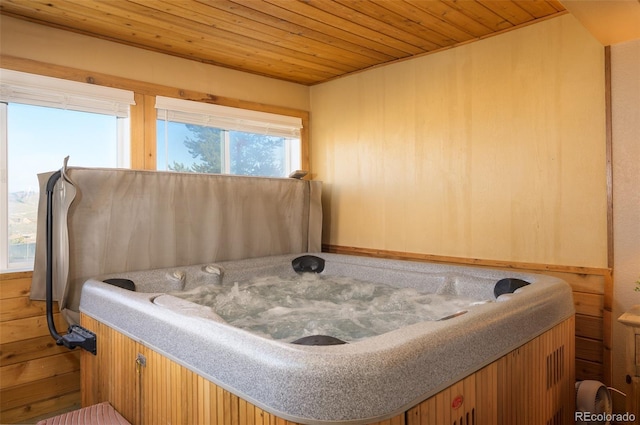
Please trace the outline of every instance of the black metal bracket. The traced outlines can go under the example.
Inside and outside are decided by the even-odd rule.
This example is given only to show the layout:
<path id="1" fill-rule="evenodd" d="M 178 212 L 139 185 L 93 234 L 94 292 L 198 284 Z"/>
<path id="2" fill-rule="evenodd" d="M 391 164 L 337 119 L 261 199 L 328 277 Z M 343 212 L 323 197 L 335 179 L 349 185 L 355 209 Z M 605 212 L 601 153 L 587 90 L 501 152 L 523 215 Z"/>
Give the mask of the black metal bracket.
<path id="1" fill-rule="evenodd" d="M 56 341 L 57 345 L 63 345 L 69 349 L 73 349 L 79 347 L 95 355 L 97 354 L 96 338 L 96 334 L 79 325 L 71 325 L 68 329 L 68 333 Z"/>
<path id="2" fill-rule="evenodd" d="M 56 182 L 61 176 L 62 173 L 60 169 L 50 177 L 46 184 L 47 202 L 46 233 L 46 314 L 49 332 L 58 345 L 73 349 L 80 347 L 96 356 L 97 353 L 96 334 L 78 325 L 73 325 L 69 326 L 67 335 L 60 335 L 56 329 L 53 317 L 53 257 L 52 253 L 53 245 L 53 193 Z"/>

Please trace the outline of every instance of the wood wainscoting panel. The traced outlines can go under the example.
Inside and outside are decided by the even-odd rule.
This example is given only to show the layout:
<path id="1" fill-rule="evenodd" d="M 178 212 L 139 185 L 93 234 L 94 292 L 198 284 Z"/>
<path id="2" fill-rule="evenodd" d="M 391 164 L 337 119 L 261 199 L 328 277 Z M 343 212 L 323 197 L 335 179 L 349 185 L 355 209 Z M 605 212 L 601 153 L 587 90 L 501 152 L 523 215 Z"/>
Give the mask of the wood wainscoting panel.
<path id="1" fill-rule="evenodd" d="M 44 301 L 34 301 L 29 298 L 32 272 L 0 274 L 0 423 L 17 423 L 34 422 L 36 418 L 80 407 L 80 353 L 56 345 L 49 334 L 45 313 L 46 309 Z M 54 303 L 55 323 L 58 330 L 66 329 L 67 325 Z"/>
<path id="2" fill-rule="evenodd" d="M 506 355 L 472 375 L 414 407 L 407 412 L 407 425 L 428 425 L 433 424 L 455 425 L 506 424 L 522 423 L 557 425 L 572 423 L 574 410 L 573 329 L 573 319 L 570 319 Z"/>

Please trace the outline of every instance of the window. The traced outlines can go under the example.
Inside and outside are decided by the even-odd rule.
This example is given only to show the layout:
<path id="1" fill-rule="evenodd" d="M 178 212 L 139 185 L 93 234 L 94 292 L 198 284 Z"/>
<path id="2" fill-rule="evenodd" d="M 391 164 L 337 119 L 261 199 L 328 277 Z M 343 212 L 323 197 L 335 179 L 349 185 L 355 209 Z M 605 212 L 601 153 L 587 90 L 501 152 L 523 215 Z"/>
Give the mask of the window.
<path id="1" fill-rule="evenodd" d="M 66 156 L 70 157 L 69 164 L 73 166 L 102 167 L 128 167 L 130 162 L 128 111 L 133 101 L 133 92 L 5 70 L 0 70 L 0 196 L 2 203 L 0 209 L 0 271 L 9 271 L 32 268 L 35 249 L 35 239 L 37 220 L 37 205 L 39 197 L 38 173 L 60 169 Z"/>
<path id="2" fill-rule="evenodd" d="M 300 130 L 303 124 L 300 118 L 178 99 L 157 96 L 156 107 L 158 111 L 157 132 L 157 169 L 187 172 L 197 172 L 276 177 L 285 177 L 301 167 Z"/>

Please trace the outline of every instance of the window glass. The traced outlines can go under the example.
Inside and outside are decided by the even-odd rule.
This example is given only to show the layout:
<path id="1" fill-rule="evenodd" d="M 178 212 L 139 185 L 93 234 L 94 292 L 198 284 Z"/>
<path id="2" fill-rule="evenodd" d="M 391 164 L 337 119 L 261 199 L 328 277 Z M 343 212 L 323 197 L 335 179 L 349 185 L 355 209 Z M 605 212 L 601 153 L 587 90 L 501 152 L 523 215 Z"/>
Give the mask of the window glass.
<path id="1" fill-rule="evenodd" d="M 129 164 L 118 164 L 119 132 L 119 120 L 126 120 L 112 115 L 84 112 L 14 103 L 9 103 L 4 106 L 3 110 L 6 115 L 6 142 L 7 178 L 5 187 L 7 203 L 4 243 L 8 245 L 0 269 L 21 269 L 33 267 L 39 193 L 37 173 L 61 169 L 64 157 L 69 156 L 69 165 L 87 167 L 115 167 Z"/>
<path id="2" fill-rule="evenodd" d="M 167 97 L 156 96 L 157 122 L 157 169 L 190 172 L 218 173 L 273 177 L 286 177 L 293 171 L 300 169 L 301 161 L 300 131 L 302 127 L 302 119 L 298 117 Z"/>
<path id="3" fill-rule="evenodd" d="M 287 136 L 266 130 L 261 132 L 243 131 L 197 123 L 205 121 L 222 122 L 217 116 L 206 116 L 168 110 L 158 110 L 157 133 L 157 170 L 169 171 L 212 173 L 273 177 L 286 177 L 293 171 L 301 168 L 301 156 L 300 139 L 298 135 Z M 252 128 L 259 127 L 253 122 Z M 237 122 L 231 125 L 239 126 Z"/>
<path id="4" fill-rule="evenodd" d="M 223 155 L 222 130 L 191 124 L 187 124 L 165 120 L 158 120 L 157 124 L 157 169 L 164 171 L 218 173 L 224 172 L 221 167 Z"/>
<path id="5" fill-rule="evenodd" d="M 287 156 L 287 146 L 286 139 L 282 137 L 271 136 L 267 136 L 251 133 L 232 131 L 229 134 L 229 166 L 231 174 L 259 176 L 282 177 L 286 177 L 290 171 L 286 160 Z"/>
<path id="6" fill-rule="evenodd" d="M 37 174 L 61 169 L 65 157 L 70 156 L 69 165 L 84 167 L 130 167 L 129 121 L 128 117 L 130 106 L 136 104 L 132 91 L 4 69 L 0 69 L 0 272 L 7 270 L 30 269 L 33 265 L 37 219 L 36 214 L 39 192 Z"/>

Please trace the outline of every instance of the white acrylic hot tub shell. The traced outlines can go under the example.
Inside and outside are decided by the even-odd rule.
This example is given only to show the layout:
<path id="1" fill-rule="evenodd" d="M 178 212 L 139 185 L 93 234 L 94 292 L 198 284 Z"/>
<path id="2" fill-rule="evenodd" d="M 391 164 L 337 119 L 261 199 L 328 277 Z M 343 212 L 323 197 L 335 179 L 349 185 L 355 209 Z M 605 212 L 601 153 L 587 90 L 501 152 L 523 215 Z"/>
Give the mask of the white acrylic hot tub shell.
<path id="1" fill-rule="evenodd" d="M 82 312 L 137 340 L 253 404 L 282 418 L 301 423 L 346 422 L 362 423 L 382 420 L 405 410 L 488 364 L 575 314 L 571 290 L 564 281 L 548 276 L 483 269 L 329 254 L 317 254 L 327 260 L 324 273 L 346 275 L 364 280 L 381 281 L 399 286 L 411 286 L 433 291 L 445 284 L 481 299 L 494 292 L 491 283 L 505 277 L 519 277 L 532 283 L 499 301 L 476 306 L 467 313 L 445 321 L 423 322 L 354 343 L 334 346 L 303 346 L 270 340 L 229 325 L 208 309 L 163 293 L 198 286 L 187 278 L 186 282 L 169 279 L 161 284 L 156 277 L 168 275 L 166 270 L 145 281 L 139 273 L 123 273 L 116 276 L 133 278 L 138 290 L 154 292 L 131 292 L 94 279 L 88 280 L 83 287 L 80 308 Z M 231 284 L 259 274 L 287 273 L 294 255 L 219 263 L 224 275 L 223 284 Z M 170 269 L 184 271 L 188 277 L 202 271 L 202 265 Z"/>

